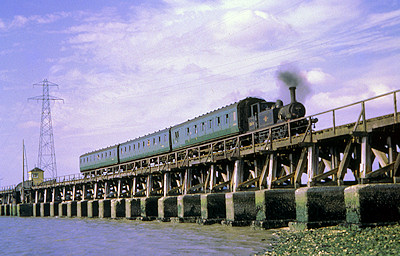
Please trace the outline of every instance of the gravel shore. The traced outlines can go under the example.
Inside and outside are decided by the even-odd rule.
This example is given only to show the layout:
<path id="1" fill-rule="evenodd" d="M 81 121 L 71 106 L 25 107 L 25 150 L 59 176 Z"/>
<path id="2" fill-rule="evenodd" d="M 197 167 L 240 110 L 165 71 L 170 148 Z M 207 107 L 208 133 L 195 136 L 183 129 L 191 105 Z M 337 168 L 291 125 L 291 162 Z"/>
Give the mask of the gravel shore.
<path id="1" fill-rule="evenodd" d="M 400 255 L 400 224 L 395 225 L 368 228 L 349 227 L 339 226 L 329 227 L 298 232 L 291 232 L 287 229 L 279 230 L 276 234 L 279 238 L 276 242 L 261 255 Z"/>

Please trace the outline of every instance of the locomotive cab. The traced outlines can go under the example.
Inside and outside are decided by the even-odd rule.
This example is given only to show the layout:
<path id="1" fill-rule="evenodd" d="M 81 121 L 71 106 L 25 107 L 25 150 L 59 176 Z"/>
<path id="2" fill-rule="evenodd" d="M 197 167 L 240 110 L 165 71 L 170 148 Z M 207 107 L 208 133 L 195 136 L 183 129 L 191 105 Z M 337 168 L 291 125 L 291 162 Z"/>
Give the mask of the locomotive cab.
<path id="1" fill-rule="evenodd" d="M 251 112 L 250 110 L 251 115 L 248 119 L 249 126 L 249 130 L 254 130 L 265 127 L 263 124 L 264 123 L 268 120 L 268 121 L 271 120 L 267 118 L 261 113 L 265 113 L 269 111 L 275 104 L 274 102 L 258 102 L 256 103 L 251 105 L 250 108 Z M 266 119 L 265 120 L 265 121 L 262 120 Z"/>
<path id="2" fill-rule="evenodd" d="M 285 122 L 294 119 L 300 118 L 305 116 L 306 109 L 302 103 L 296 101 L 295 90 L 297 89 L 294 87 L 289 88 L 291 96 L 291 103 L 284 106 L 282 101 L 278 100 L 275 102 L 258 103 L 251 105 L 251 117 L 249 117 L 249 129 L 250 131 L 271 126 L 275 124 Z"/>

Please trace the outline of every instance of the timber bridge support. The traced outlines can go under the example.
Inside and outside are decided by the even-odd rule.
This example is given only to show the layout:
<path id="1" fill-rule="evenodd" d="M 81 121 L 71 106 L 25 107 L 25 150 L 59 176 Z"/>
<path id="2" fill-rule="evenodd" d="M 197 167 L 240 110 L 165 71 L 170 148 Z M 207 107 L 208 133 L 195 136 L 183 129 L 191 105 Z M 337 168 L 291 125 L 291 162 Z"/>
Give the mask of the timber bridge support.
<path id="1" fill-rule="evenodd" d="M 379 223 L 400 222 L 400 126 L 397 99 L 400 90 L 306 117 L 309 125 L 303 134 L 291 134 L 291 126 L 295 121 L 275 125 L 286 126 L 289 134 L 286 138 L 274 139 L 265 136 L 275 127 L 270 127 L 169 153 L 79 174 L 59 177 L 55 180 L 47 180 L 28 189 L 17 187 L 4 188 L 0 193 L 2 215 L 105 217 L 139 218 L 145 220 L 158 218 L 163 221 L 195 221 L 202 223 L 222 222 L 233 225 L 244 225 L 251 224 L 265 228 L 289 225 L 294 228 L 304 228 L 331 225 L 343 222 L 360 225 L 371 225 Z"/>

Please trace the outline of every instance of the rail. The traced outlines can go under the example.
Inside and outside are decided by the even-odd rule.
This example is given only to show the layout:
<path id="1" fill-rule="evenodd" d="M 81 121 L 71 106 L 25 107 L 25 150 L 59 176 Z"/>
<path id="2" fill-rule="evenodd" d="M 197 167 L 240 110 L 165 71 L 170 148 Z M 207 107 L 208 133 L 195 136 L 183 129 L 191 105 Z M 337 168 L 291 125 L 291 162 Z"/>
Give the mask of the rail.
<path id="1" fill-rule="evenodd" d="M 393 122 L 398 124 L 397 94 L 400 90 L 397 90 L 370 98 L 318 113 L 301 118 L 292 120 L 281 124 L 276 124 L 272 126 L 243 134 L 223 139 L 219 141 L 196 146 L 176 151 L 155 157 L 150 157 L 122 164 L 126 166 L 130 164 L 134 166 L 134 162 L 152 162 L 148 159 L 157 159 L 155 164 L 139 168 L 148 169 L 151 173 L 153 169 L 159 170 L 162 166 L 165 168 L 172 165 L 177 165 L 180 163 L 182 167 L 186 161 L 187 162 L 189 158 L 188 151 L 199 152 L 195 157 L 200 159 L 200 147 L 207 147 L 213 148 L 218 143 L 222 143 L 224 148 L 223 156 L 227 157 L 229 151 L 233 155 L 239 151 L 240 143 L 240 139 L 247 136 L 251 136 L 253 151 L 255 147 L 254 142 L 255 135 L 265 131 L 269 132 L 268 137 L 264 143 L 266 148 L 272 141 L 271 136 L 273 129 L 284 126 L 288 127 L 289 140 L 292 141 L 293 137 L 297 135 L 291 133 L 291 128 L 293 124 L 301 120 L 307 120 L 308 126 L 303 139 L 309 134 L 311 137 L 313 133 L 321 130 L 312 130 L 313 120 L 319 120 L 320 117 L 327 114 L 333 119 L 328 122 L 335 135 L 338 127 L 345 124 L 338 124 L 337 115 L 338 111 L 348 109 L 356 106 L 360 106 L 360 110 L 357 121 L 348 123 L 347 124 L 355 123 L 353 131 L 361 131 L 366 132 L 367 109 L 366 104 L 391 95 L 393 115 Z M 80 173 L 60 176 L 55 179 L 48 178 L 36 186 L 43 186 L 56 184 L 71 183 L 82 181 L 96 181 L 116 177 L 121 173 L 132 174 L 136 173 L 138 168 L 122 169 L 120 164 L 114 166 L 95 170 L 97 174 L 87 175 Z M 15 190 L 16 185 L 4 187 L 0 188 L 0 193 L 8 193 Z M 227 142 L 232 140 L 236 142 L 233 149 L 228 149 Z M 170 159 L 170 155 L 174 156 L 172 162 L 160 162 L 160 159 Z M 178 154 L 184 154 L 183 160 L 178 160 Z M 361 124 L 361 130 L 358 129 Z"/>

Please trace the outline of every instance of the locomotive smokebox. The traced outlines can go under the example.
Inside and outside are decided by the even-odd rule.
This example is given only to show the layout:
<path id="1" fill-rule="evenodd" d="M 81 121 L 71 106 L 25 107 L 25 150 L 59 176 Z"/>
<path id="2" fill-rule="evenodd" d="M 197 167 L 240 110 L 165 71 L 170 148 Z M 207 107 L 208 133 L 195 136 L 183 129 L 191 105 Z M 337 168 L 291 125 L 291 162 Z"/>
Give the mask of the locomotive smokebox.
<path id="1" fill-rule="evenodd" d="M 295 90 L 296 92 L 296 87 L 291 87 L 289 88 L 291 97 L 291 103 L 293 103 L 297 102 L 296 99 L 296 95 Z"/>

